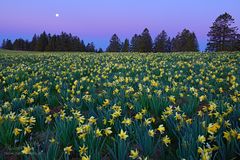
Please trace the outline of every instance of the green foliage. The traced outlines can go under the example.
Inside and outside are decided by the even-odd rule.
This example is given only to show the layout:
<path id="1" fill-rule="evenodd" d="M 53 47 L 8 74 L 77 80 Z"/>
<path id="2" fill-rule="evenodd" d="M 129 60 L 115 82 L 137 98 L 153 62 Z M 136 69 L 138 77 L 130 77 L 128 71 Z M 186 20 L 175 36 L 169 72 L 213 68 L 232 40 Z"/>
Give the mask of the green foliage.
<path id="1" fill-rule="evenodd" d="M 0 155 L 7 160 L 11 154 L 18 159 L 74 159 L 89 158 L 98 160 L 103 159 L 183 159 L 229 159 L 238 158 L 240 152 L 239 143 L 240 137 L 239 120 L 240 114 L 239 105 L 239 61 L 240 57 L 238 53 L 229 54 L 225 53 L 221 54 L 177 53 L 168 54 L 162 53 L 151 54 L 139 53 L 117 53 L 94 54 L 70 53 L 35 53 L 0 52 L 0 63 L 1 68 L 0 81 Z"/>
<path id="2" fill-rule="evenodd" d="M 4 147 L 13 146 L 15 142 L 15 137 L 13 131 L 13 130 L 16 126 L 16 123 L 14 121 L 8 120 L 3 121 L 5 122 L 0 122 L 0 144 L 4 146 Z"/>
<path id="3" fill-rule="evenodd" d="M 75 119 L 71 119 L 67 120 L 68 119 L 62 120 L 60 118 L 56 118 L 55 121 L 55 128 L 54 128 L 56 140 L 60 143 L 60 146 L 65 147 L 69 145 L 70 144 L 74 144 L 76 138 L 77 138 L 75 133 L 76 131 L 77 121 Z"/>

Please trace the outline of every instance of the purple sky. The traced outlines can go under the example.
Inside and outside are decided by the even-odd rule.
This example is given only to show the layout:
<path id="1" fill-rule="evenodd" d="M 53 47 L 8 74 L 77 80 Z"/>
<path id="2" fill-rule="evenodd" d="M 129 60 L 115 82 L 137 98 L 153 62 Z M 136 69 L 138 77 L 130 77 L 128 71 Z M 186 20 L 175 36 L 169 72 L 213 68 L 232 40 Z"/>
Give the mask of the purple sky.
<path id="1" fill-rule="evenodd" d="M 93 41 L 97 47 L 106 48 L 112 34 L 115 33 L 120 37 L 122 41 L 126 38 L 131 38 L 136 33 L 140 34 L 146 26 L 150 31 L 153 39 L 163 29 L 172 37 L 185 28 L 187 28 L 196 33 L 200 46 L 201 51 L 206 47 L 207 37 L 206 35 L 209 30 L 209 28 L 218 15 L 228 11 L 235 19 L 235 25 L 240 27 L 240 0 L 117 0 L 34 0 L 0 0 L 0 42 L 4 38 L 8 38 L 13 39 L 21 37 L 25 39 L 30 39 L 34 33 L 40 34 L 44 29 L 47 32 L 60 34 L 61 30 L 78 36 L 86 42 Z M 55 17 L 56 13 L 59 13 L 59 17 Z"/>

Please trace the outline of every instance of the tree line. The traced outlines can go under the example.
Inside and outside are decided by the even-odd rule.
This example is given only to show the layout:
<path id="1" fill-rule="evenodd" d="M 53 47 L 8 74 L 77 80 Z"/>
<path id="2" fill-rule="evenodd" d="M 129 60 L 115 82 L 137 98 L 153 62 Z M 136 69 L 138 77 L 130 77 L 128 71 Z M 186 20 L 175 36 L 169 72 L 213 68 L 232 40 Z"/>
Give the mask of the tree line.
<path id="1" fill-rule="evenodd" d="M 158 34 L 154 40 L 152 38 L 148 29 L 146 27 L 141 34 L 134 34 L 130 41 L 126 38 L 122 43 L 119 37 L 115 33 L 111 38 L 109 44 L 106 50 L 108 52 L 188 52 L 193 51 L 191 52 L 199 51 L 199 47 L 197 38 L 194 32 L 189 31 L 191 30 L 185 29 L 179 33 L 174 38 L 170 38 L 164 30 Z M 14 50 L 41 51 L 68 51 L 91 52 L 104 52 L 101 48 L 97 50 L 94 45 L 94 43 L 89 43 L 85 45 L 84 41 L 79 39 L 79 37 L 63 32 L 59 35 L 54 35 L 48 34 L 44 31 L 41 35 L 34 35 L 31 41 L 20 39 L 22 38 L 16 39 L 13 43 L 10 39 L 3 40 L 2 47 L 3 49 Z M 240 51 L 240 34 L 238 33 L 238 29 L 234 24 L 234 19 L 229 13 L 225 13 L 217 17 L 210 29 L 207 35 L 208 37 L 208 41 L 206 51 Z"/>
<path id="2" fill-rule="evenodd" d="M 34 35 L 31 41 L 25 40 L 21 38 L 17 39 L 12 43 L 11 40 L 7 39 L 8 40 L 3 40 L 2 47 L 3 49 L 14 50 L 36 51 L 69 51 L 90 52 L 104 52 L 101 48 L 98 50 L 95 49 L 95 46 L 93 42 L 89 43 L 86 46 L 83 40 L 80 40 L 80 38 L 76 36 L 72 36 L 72 34 L 68 34 L 64 32 L 63 32 L 59 35 L 55 35 L 47 34 L 45 31 L 39 35 Z"/>
<path id="3" fill-rule="evenodd" d="M 163 31 L 157 36 L 153 42 L 150 34 L 147 28 L 139 35 L 135 34 L 132 38 L 130 43 L 128 39 L 127 39 L 122 43 L 119 37 L 115 33 L 111 38 L 110 43 L 106 50 L 108 52 L 160 52 L 183 51 L 198 51 L 198 44 L 197 39 L 194 33 L 189 31 L 190 30 L 185 29 L 174 38 L 170 39 L 165 31 Z M 83 40 L 81 40 L 76 36 L 62 32 L 60 35 L 55 35 L 47 34 L 45 31 L 39 35 L 34 35 L 31 41 L 25 40 L 21 38 L 17 39 L 12 43 L 12 41 L 8 39 L 3 41 L 2 46 L 3 49 L 13 50 L 34 51 L 68 51 L 91 52 L 103 52 L 103 49 L 96 50 L 93 43 L 89 43 L 85 45 Z"/>
<path id="4" fill-rule="evenodd" d="M 122 43 L 116 34 L 113 35 L 110 40 L 110 43 L 106 50 L 108 52 L 171 52 L 192 51 L 199 51 L 199 48 L 197 39 L 194 32 L 190 32 L 188 29 L 184 29 L 182 32 L 177 34 L 177 36 L 172 39 L 170 38 L 164 30 L 159 34 L 157 36 L 154 41 L 152 39 L 148 29 L 146 27 L 143 32 L 139 35 L 135 34 L 130 41 L 127 39 Z"/>

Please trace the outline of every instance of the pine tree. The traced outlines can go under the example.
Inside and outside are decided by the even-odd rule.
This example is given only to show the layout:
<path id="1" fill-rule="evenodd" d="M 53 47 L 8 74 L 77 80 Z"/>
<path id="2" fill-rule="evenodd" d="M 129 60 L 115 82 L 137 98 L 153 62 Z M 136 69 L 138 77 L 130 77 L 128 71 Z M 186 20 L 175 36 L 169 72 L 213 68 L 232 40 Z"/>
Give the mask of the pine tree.
<path id="1" fill-rule="evenodd" d="M 56 35 L 55 49 L 57 51 L 63 51 L 62 43 L 61 36 L 60 35 Z"/>
<path id="2" fill-rule="evenodd" d="M 122 45 L 122 50 L 120 51 L 125 52 L 129 52 L 129 40 L 127 39 L 125 39 L 124 43 Z"/>
<path id="3" fill-rule="evenodd" d="M 35 33 L 30 44 L 30 50 L 34 51 L 37 50 L 36 46 L 38 41 L 38 37 L 39 38 Z"/>
<path id="4" fill-rule="evenodd" d="M 132 38 L 131 40 L 130 51 L 133 52 L 140 52 L 140 35 L 135 34 Z"/>
<path id="5" fill-rule="evenodd" d="M 111 38 L 109 46 L 107 48 L 107 52 L 120 52 L 121 50 L 121 42 L 117 35 L 115 33 Z"/>
<path id="6" fill-rule="evenodd" d="M 189 30 L 185 29 L 180 33 L 178 33 L 178 35 L 174 38 L 173 38 L 171 43 L 172 45 L 172 51 L 177 52 L 195 52 L 199 50 L 199 47 L 198 42 L 196 36 L 194 32 L 190 32 Z"/>
<path id="7" fill-rule="evenodd" d="M 3 49 L 6 49 L 6 41 L 7 40 L 3 39 L 2 46 Z"/>
<path id="8" fill-rule="evenodd" d="M 80 47 L 80 52 L 85 52 L 86 51 L 86 47 L 84 42 L 85 41 L 81 40 Z"/>
<path id="9" fill-rule="evenodd" d="M 103 53 L 103 49 L 102 48 L 98 48 L 100 49 L 96 52 L 99 53 Z"/>
<path id="10" fill-rule="evenodd" d="M 158 35 L 157 36 L 154 41 L 154 52 L 169 52 L 169 46 L 170 48 L 169 44 L 169 40 L 170 40 L 166 32 L 164 30 Z"/>
<path id="11" fill-rule="evenodd" d="M 56 44 L 57 36 L 56 35 L 50 36 L 52 35 L 48 35 L 48 43 L 46 47 L 46 51 L 56 51 Z"/>
<path id="12" fill-rule="evenodd" d="M 93 42 L 89 43 L 88 43 L 86 47 L 86 52 L 95 52 L 95 47 Z"/>
<path id="13" fill-rule="evenodd" d="M 80 49 L 80 45 L 81 43 L 79 38 L 74 36 L 74 37 L 71 38 L 71 51 L 79 51 Z"/>
<path id="14" fill-rule="evenodd" d="M 169 37 L 167 41 L 167 46 L 166 50 L 167 48 L 166 52 L 171 52 L 172 50 L 171 51 L 172 46 L 171 42 L 171 38 Z"/>
<path id="15" fill-rule="evenodd" d="M 208 40 L 207 49 L 205 50 L 210 51 L 230 51 L 234 50 L 235 47 L 234 46 L 236 41 L 237 35 L 237 27 L 232 26 L 234 23 L 234 18 L 230 15 L 228 13 L 224 13 L 218 17 L 210 28 L 210 30 L 207 35 L 208 35 L 209 39 Z"/>
<path id="16" fill-rule="evenodd" d="M 180 40 L 179 35 L 180 37 L 179 32 L 176 37 L 172 38 L 171 43 L 171 51 L 175 52 L 179 50 L 180 46 Z"/>
<path id="17" fill-rule="evenodd" d="M 29 51 L 30 49 L 30 42 L 27 40 L 25 40 L 24 46 L 23 50 Z"/>
<path id="18" fill-rule="evenodd" d="M 140 47 L 139 51 L 142 52 L 152 52 L 152 46 L 153 48 L 152 39 L 148 29 L 146 28 L 145 28 L 141 35 L 140 40 L 139 44 L 140 43 L 139 49 Z"/>
<path id="19" fill-rule="evenodd" d="M 63 47 L 63 51 L 71 51 L 72 46 L 71 42 L 72 36 L 71 34 L 68 34 L 64 32 L 63 31 L 61 36 L 62 36 Z"/>
<path id="20" fill-rule="evenodd" d="M 39 38 L 36 45 L 36 50 L 39 51 L 45 51 L 48 44 L 48 36 L 45 31 L 39 36 Z"/>
<path id="21" fill-rule="evenodd" d="M 20 38 L 21 39 L 16 39 L 13 44 L 13 49 L 16 50 L 27 50 L 27 48 L 28 44 L 27 46 L 28 41 L 24 41 L 24 40 Z"/>
<path id="22" fill-rule="evenodd" d="M 6 44 L 5 49 L 10 50 L 14 49 L 13 48 L 13 45 L 11 40 L 7 39 L 6 42 Z"/>

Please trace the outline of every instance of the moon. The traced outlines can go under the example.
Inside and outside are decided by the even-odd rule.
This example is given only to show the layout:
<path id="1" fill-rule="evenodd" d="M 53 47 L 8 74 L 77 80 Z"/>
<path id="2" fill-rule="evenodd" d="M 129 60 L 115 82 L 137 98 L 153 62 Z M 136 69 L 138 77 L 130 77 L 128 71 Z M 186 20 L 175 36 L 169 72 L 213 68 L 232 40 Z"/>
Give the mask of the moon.
<path id="1" fill-rule="evenodd" d="M 56 13 L 55 16 L 58 17 L 59 17 L 59 13 Z"/>

